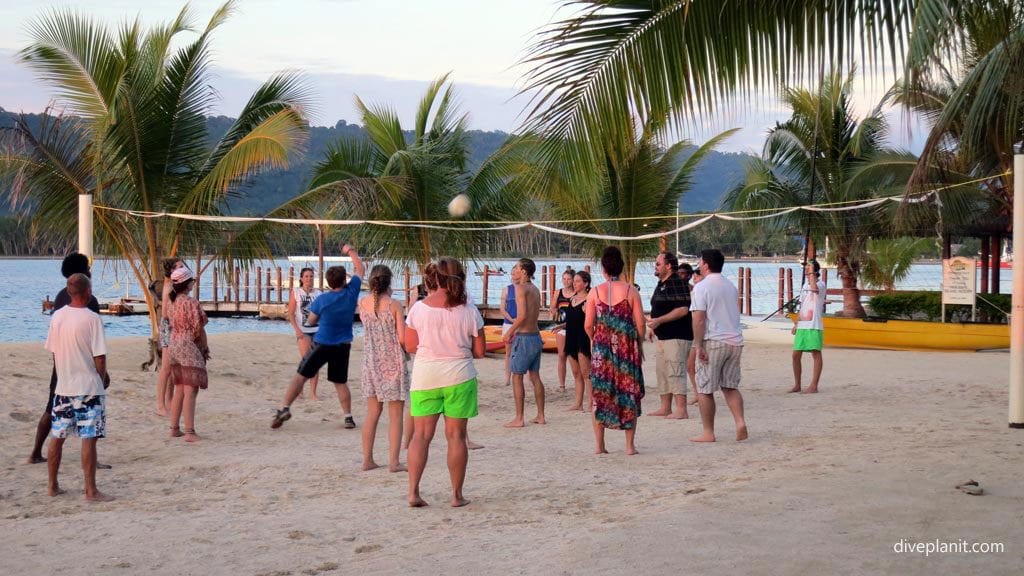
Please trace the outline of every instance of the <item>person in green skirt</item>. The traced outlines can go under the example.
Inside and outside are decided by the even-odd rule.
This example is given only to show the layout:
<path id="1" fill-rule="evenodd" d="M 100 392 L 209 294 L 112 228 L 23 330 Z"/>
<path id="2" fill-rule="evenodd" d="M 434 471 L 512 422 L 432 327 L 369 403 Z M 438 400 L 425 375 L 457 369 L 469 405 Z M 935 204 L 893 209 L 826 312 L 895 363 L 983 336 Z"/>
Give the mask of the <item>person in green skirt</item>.
<path id="1" fill-rule="evenodd" d="M 823 341 L 823 320 L 826 297 L 826 285 L 820 278 L 820 264 L 815 260 L 809 260 L 804 268 L 806 279 L 799 297 L 799 310 L 792 331 L 794 342 L 792 360 L 794 376 L 794 385 L 788 392 L 817 393 L 823 365 L 822 353 Z M 813 370 L 810 384 L 806 390 L 802 390 L 802 357 L 804 352 L 809 352 L 813 360 Z"/>

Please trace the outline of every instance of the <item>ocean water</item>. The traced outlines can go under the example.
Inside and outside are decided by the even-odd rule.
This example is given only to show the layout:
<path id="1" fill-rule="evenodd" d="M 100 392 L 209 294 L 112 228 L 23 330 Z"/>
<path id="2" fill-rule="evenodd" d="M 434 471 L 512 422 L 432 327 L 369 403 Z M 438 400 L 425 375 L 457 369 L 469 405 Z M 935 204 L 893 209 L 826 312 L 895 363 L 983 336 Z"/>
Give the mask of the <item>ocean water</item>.
<path id="1" fill-rule="evenodd" d="M 66 282 L 60 273 L 60 259 L 0 259 L 0 279 L 4 280 L 0 295 L 0 342 L 44 341 L 50 317 L 41 311 L 43 299 L 53 298 Z M 780 267 L 791 268 L 794 274 L 795 290 L 799 290 L 800 266 L 792 263 L 749 262 L 728 262 L 723 273 L 735 283 L 739 265 L 752 268 L 752 311 L 756 316 L 773 312 L 778 307 L 778 271 Z M 141 290 L 123 262 L 118 260 L 97 260 L 93 268 L 94 293 L 101 302 L 112 301 L 125 296 L 141 298 Z M 487 303 L 496 307 L 503 289 L 510 281 L 508 273 L 516 261 L 510 259 L 471 262 L 467 264 L 469 294 L 480 305 L 483 301 L 483 278 L 476 274 L 486 263 L 492 269 L 504 269 L 505 275 L 489 277 Z M 210 318 L 209 333 L 242 332 L 268 332 L 291 334 L 291 329 L 287 322 L 244 318 Z M 150 332 L 148 315 L 132 316 L 103 316 L 107 337 L 148 336 Z M 938 290 L 941 283 L 941 265 L 937 263 L 914 264 L 908 279 L 898 284 L 897 289 L 916 290 Z M 560 271 L 570 266 L 578 270 L 589 264 L 596 284 L 602 282 L 597 261 L 577 260 L 537 260 L 538 271 L 536 282 L 539 287 L 541 266 L 554 266 L 558 272 L 555 282 L 560 282 Z M 649 299 L 656 282 L 652 261 L 638 263 L 636 278 L 645 302 Z M 296 275 L 303 265 L 316 266 L 316 257 L 311 257 L 309 263 L 290 263 L 286 260 L 258 263 L 265 268 L 269 264 L 283 267 L 283 277 L 287 279 L 289 266 L 294 264 Z M 204 273 L 200 284 L 202 299 L 212 299 L 212 268 Z M 1001 275 L 1001 291 L 1007 294 L 1011 292 L 1010 270 L 1004 268 Z M 396 272 L 392 288 L 401 289 L 405 282 L 398 267 L 393 267 Z M 839 286 L 833 270 L 829 287 Z M 831 304 L 828 311 L 838 310 L 841 304 Z M 413 276 L 412 285 L 419 283 L 419 277 Z M 221 280 L 221 298 L 224 285 Z"/>

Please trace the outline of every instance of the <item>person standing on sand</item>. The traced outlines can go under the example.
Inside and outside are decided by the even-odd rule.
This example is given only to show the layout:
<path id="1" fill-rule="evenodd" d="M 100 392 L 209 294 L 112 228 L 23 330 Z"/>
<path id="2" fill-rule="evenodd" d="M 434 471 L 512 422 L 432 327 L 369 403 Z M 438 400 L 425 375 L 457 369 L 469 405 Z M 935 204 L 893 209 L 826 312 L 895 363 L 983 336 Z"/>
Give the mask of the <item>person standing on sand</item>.
<path id="1" fill-rule="evenodd" d="M 55 363 L 52 370 L 46 407 L 38 422 L 33 449 L 26 463 L 33 464 L 47 462 L 47 458 L 42 455 L 42 449 L 46 439 L 51 430 L 53 401 L 58 379 Z M 74 252 L 63 258 L 61 269 L 62 275 L 66 279 L 75 274 L 84 274 L 87 278 L 91 276 L 88 256 Z M 54 300 L 51 315 L 70 303 L 71 299 L 65 285 L 57 294 Z M 86 308 L 98 314 L 100 310 L 98 301 L 91 293 Z M 109 469 L 110 465 L 102 464 L 96 464 L 99 469 Z"/>
<path id="2" fill-rule="evenodd" d="M 378 422 L 386 402 L 389 415 L 388 433 L 389 445 L 389 472 L 398 472 L 406 470 L 399 460 L 403 430 L 404 408 L 410 385 L 404 349 L 405 333 L 404 313 L 400 304 L 391 297 L 392 270 L 385 265 L 375 265 L 371 270 L 368 280 L 370 295 L 361 300 L 358 307 L 359 315 L 364 328 L 361 388 L 367 403 L 367 415 L 362 429 L 363 459 L 363 471 L 371 470 L 378 467 L 372 456 Z"/>
<path id="3" fill-rule="evenodd" d="M 160 318 L 158 327 L 161 356 L 156 386 L 157 405 L 156 414 L 162 417 L 169 416 L 169 407 L 173 399 L 174 389 L 173 385 L 167 385 L 170 378 L 170 361 L 167 350 L 170 346 L 171 334 L 170 316 L 173 306 L 171 296 L 173 285 L 171 274 L 176 270 L 185 266 L 179 257 L 173 257 L 162 260 L 162 267 L 164 275 L 161 283 L 160 302 L 158 313 Z"/>
<path id="4" fill-rule="evenodd" d="M 194 283 L 193 273 L 187 268 L 183 267 L 174 270 L 171 275 L 173 286 L 171 301 L 173 306 L 170 318 L 171 328 L 171 345 L 166 349 L 171 372 L 170 380 L 174 387 L 174 395 L 170 408 L 170 438 L 184 436 L 185 442 L 196 442 L 200 440 L 195 430 L 195 416 L 196 402 L 199 390 L 208 388 L 208 377 L 206 363 L 210 356 L 205 329 L 208 319 L 198 300 L 190 296 Z M 183 413 L 185 429 L 179 429 L 179 423 Z"/>
<path id="5" fill-rule="evenodd" d="M 70 434 L 81 438 L 81 460 L 84 476 L 84 498 L 88 501 L 110 501 L 114 498 L 101 492 L 96 487 L 97 439 L 105 437 L 105 386 L 109 384 L 109 376 L 106 370 L 107 349 L 102 321 L 99 315 L 87 307 L 92 296 L 90 279 L 85 274 L 77 273 L 68 277 L 67 288 L 70 303 L 53 314 L 44 348 L 53 353 L 58 379 L 52 408 L 51 439 L 48 451 L 48 494 L 53 497 L 63 493 L 58 481 L 64 441 Z"/>
<path id="6" fill-rule="evenodd" d="M 562 275 L 563 287 L 553 290 L 550 296 L 551 308 L 551 319 L 558 325 L 553 330 L 555 334 L 558 354 L 557 363 L 557 372 L 559 383 L 559 390 L 564 392 L 566 387 L 566 375 L 567 355 L 565 351 L 566 338 L 565 334 L 566 312 L 574 293 L 574 281 L 575 273 L 571 268 L 567 268 Z M 572 364 L 574 379 L 579 380 L 578 367 Z"/>
<path id="7" fill-rule="evenodd" d="M 634 286 L 619 279 L 625 266 L 620 248 L 609 245 L 603 252 L 601 263 L 606 282 L 590 292 L 586 306 L 585 329 L 592 342 L 592 385 L 593 425 L 597 454 L 606 454 L 604 432 L 606 428 L 625 430 L 626 455 L 636 455 L 635 438 L 638 419 L 642 412 L 641 401 L 645 394 L 642 366 L 645 320 L 639 294 Z"/>
<path id="8" fill-rule="evenodd" d="M 592 404 L 592 395 L 590 375 L 591 369 L 591 343 L 585 329 L 585 306 L 590 291 L 591 277 L 587 271 L 578 271 L 574 277 L 574 293 L 566 310 L 565 331 L 565 352 L 573 372 L 575 380 L 575 387 L 574 402 L 568 411 L 583 411 L 584 403 Z"/>
<path id="9" fill-rule="evenodd" d="M 300 270 L 300 286 L 293 287 L 289 293 L 289 300 L 287 310 L 287 317 L 295 333 L 300 359 L 306 355 L 313 344 L 313 340 L 317 331 L 317 326 L 309 326 L 308 320 L 310 304 L 323 292 L 314 286 L 314 280 L 315 272 L 313 268 L 305 267 Z M 310 399 L 318 400 L 317 392 L 318 374 L 310 378 Z"/>
<path id="10" fill-rule="evenodd" d="M 694 340 L 693 346 L 696 351 L 696 378 L 700 411 L 703 430 L 701 435 L 690 439 L 694 442 L 715 442 L 714 421 L 716 410 L 714 392 L 720 389 L 735 420 L 737 441 L 747 440 L 748 435 L 744 414 L 743 397 L 738 389 L 741 378 L 741 356 L 744 343 L 740 321 L 737 289 L 721 274 L 724 264 L 724 257 L 718 249 L 707 249 L 702 251 L 699 266 L 703 279 L 694 288 L 692 295 L 691 312 L 693 316 Z"/>
<path id="11" fill-rule="evenodd" d="M 467 430 L 468 420 L 478 414 L 478 391 L 477 372 L 472 359 L 484 357 L 485 347 L 482 317 L 478 309 L 467 301 L 464 270 L 459 262 L 451 258 L 442 258 L 436 263 L 430 263 L 424 270 L 424 279 L 429 291 L 428 296 L 411 307 L 406 320 L 405 351 L 416 355 L 413 364 L 410 397 L 410 412 L 413 419 L 414 433 L 408 450 L 409 485 L 408 502 L 411 507 L 427 506 L 419 490 L 439 416 L 443 414 L 448 450 L 447 461 L 452 487 L 452 507 L 462 507 L 470 502 L 462 495 L 468 461 Z"/>
<path id="12" fill-rule="evenodd" d="M 510 372 L 511 370 L 515 408 L 515 418 L 504 426 L 514 428 L 525 426 L 525 399 L 524 376 L 528 374 L 533 386 L 538 415 L 530 421 L 537 424 L 546 424 L 545 413 L 545 389 L 540 377 L 540 365 L 543 343 L 538 325 L 541 298 L 540 291 L 531 282 L 537 266 L 528 258 L 521 258 L 512 269 L 512 276 L 517 286 L 515 290 L 517 317 L 502 337 L 507 349 L 511 346 Z"/>
<path id="13" fill-rule="evenodd" d="M 656 364 L 657 386 L 661 401 L 661 407 L 649 416 L 660 416 L 670 419 L 687 419 L 687 382 L 686 365 L 693 338 L 691 319 L 689 314 L 690 298 L 689 284 L 678 276 L 678 261 L 674 253 L 665 250 L 656 257 L 654 269 L 658 282 L 651 297 L 651 313 L 647 326 L 650 330 L 648 339 L 656 342 Z M 675 396 L 675 410 L 673 413 L 673 396 Z"/>
<path id="14" fill-rule="evenodd" d="M 794 376 L 794 386 L 788 391 L 792 393 L 801 392 L 802 366 L 802 354 L 806 351 L 811 353 L 813 364 L 812 378 L 809 386 L 803 393 L 817 393 L 823 365 L 822 351 L 823 345 L 823 320 L 826 297 L 826 285 L 820 278 L 820 264 L 815 260 L 810 260 L 804 268 L 806 280 L 799 296 L 799 309 L 795 323 L 792 329 L 794 340 L 792 360 Z"/>
<path id="15" fill-rule="evenodd" d="M 364 266 L 355 249 L 346 244 L 341 251 L 352 259 L 354 274 L 347 284 L 345 267 L 335 266 L 328 268 L 325 275 L 330 291 L 321 294 L 311 305 L 307 323 L 318 327 L 313 346 L 300 362 L 297 371 L 286 390 L 283 407 L 276 411 L 270 427 L 276 429 L 291 418 L 290 406 L 301 393 L 306 381 L 316 375 L 324 365 L 328 365 L 328 380 L 334 384 L 343 412 L 345 429 L 354 429 L 356 425 L 351 413 L 351 394 L 347 384 L 354 318 L 362 278 L 365 272 Z"/>
<path id="16" fill-rule="evenodd" d="M 502 339 L 506 335 L 516 319 L 517 315 L 516 278 L 515 267 L 511 274 L 512 283 L 507 286 L 503 291 L 500 301 L 500 311 L 503 319 L 502 328 Z M 505 362 L 505 385 L 511 385 L 511 373 L 510 369 L 511 347 L 506 344 L 504 348 Z"/>
<path id="17" fill-rule="evenodd" d="M 688 402 L 690 406 L 699 404 L 699 395 L 696 384 L 696 351 L 691 344 L 687 359 L 687 373 L 690 385 L 693 392 L 692 398 Z M 700 282 L 703 278 L 699 270 L 693 270 L 689 264 L 685 263 L 680 265 L 679 272 L 680 277 L 689 282 L 690 278 L 694 282 L 690 288 L 692 302 L 692 295 L 693 287 Z M 691 313 L 691 329 L 693 315 Z"/>

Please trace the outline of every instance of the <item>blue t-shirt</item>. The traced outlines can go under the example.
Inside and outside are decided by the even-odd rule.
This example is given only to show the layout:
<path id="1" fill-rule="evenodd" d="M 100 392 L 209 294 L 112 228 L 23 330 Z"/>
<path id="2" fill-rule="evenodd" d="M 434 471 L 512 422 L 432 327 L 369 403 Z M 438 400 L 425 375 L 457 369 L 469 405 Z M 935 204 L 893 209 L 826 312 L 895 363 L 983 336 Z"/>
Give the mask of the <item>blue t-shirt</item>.
<path id="1" fill-rule="evenodd" d="M 333 345 L 353 342 L 353 323 L 361 282 L 360 276 L 353 276 L 345 287 L 339 291 L 333 290 L 323 293 L 312 302 L 309 311 L 318 316 L 318 330 L 314 338 L 314 342 L 326 345 Z"/>

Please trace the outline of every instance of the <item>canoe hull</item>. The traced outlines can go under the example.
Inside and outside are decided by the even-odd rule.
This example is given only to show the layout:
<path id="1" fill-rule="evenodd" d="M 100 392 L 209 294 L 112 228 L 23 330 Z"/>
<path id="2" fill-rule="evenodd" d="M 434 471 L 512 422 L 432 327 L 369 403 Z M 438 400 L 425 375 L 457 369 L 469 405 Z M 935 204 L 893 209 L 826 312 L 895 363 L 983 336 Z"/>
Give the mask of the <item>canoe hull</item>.
<path id="1" fill-rule="evenodd" d="M 487 352 L 504 353 L 505 346 L 502 340 L 501 326 L 486 326 L 484 327 L 486 341 L 485 345 Z M 543 349 L 546 352 L 557 352 L 557 341 L 554 333 L 547 330 L 541 330 L 541 336 L 544 344 Z"/>
<path id="2" fill-rule="evenodd" d="M 944 323 L 897 320 L 868 320 L 831 317 L 825 316 L 824 321 L 824 345 L 832 347 L 839 347 L 896 350 L 970 351 L 1007 348 L 1010 344 L 1009 326 L 1005 324 Z"/>

